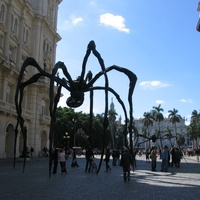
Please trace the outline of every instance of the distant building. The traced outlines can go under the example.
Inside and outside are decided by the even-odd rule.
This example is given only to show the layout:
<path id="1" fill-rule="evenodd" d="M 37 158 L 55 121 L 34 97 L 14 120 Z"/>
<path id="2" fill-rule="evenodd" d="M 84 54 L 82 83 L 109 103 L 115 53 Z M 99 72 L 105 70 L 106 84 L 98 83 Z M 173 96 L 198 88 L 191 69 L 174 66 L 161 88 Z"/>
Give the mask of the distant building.
<path id="1" fill-rule="evenodd" d="M 55 64 L 56 46 L 57 43 L 61 38 L 57 32 L 57 20 L 58 6 L 62 0 L 1 0 L 0 3 L 0 158 L 13 157 L 14 137 L 14 130 L 16 123 L 16 112 L 14 99 L 19 72 L 23 62 L 26 57 L 33 57 L 38 62 L 40 66 L 48 72 L 50 72 Z M 27 142 L 28 148 L 33 147 L 35 155 L 36 157 L 42 151 L 43 147 L 48 147 L 48 136 L 50 125 L 50 119 L 48 107 L 49 105 L 49 80 L 44 79 L 27 87 L 24 92 L 23 109 L 23 115 L 27 129 Z M 20 131 L 17 140 L 17 156 L 19 156 L 22 150 L 23 140 Z M 38 71 L 34 68 L 28 67 L 24 79 L 27 80 Z"/>
<path id="2" fill-rule="evenodd" d="M 162 144 L 171 147 L 171 145 L 178 145 L 176 144 L 175 135 L 176 135 L 175 132 L 174 124 L 172 124 L 168 118 L 163 118 L 165 119 L 161 122 L 160 123 L 160 133 L 162 138 L 163 136 L 162 143 Z M 184 145 L 185 147 L 191 145 L 191 143 L 187 135 L 187 127 L 185 124 L 185 120 L 184 118 L 179 122 L 181 123 L 176 123 L 176 127 L 177 133 L 183 135 L 185 139 L 185 143 Z M 141 118 L 139 119 L 134 119 L 135 125 L 138 131 L 138 134 L 143 135 L 144 131 L 143 119 Z M 147 133 L 148 137 L 150 137 L 156 133 L 159 129 L 158 123 L 154 121 L 152 126 L 149 127 L 149 132 Z M 142 143 L 142 142 L 146 140 L 141 137 L 139 143 L 141 143 L 140 148 L 141 147 L 144 148 L 148 146 L 148 144 L 146 143 Z M 170 132 L 173 137 L 171 140 L 167 139 L 167 135 L 169 130 Z M 159 146 L 159 138 L 154 145 L 151 140 L 151 146 Z"/>

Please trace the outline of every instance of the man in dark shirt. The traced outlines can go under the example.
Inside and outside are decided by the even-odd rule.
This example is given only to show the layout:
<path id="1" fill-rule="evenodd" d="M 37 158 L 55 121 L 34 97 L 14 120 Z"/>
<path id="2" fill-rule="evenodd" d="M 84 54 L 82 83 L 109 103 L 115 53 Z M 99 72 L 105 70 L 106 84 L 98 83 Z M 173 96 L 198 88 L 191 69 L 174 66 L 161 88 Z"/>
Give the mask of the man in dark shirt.
<path id="1" fill-rule="evenodd" d="M 92 147 L 88 147 L 88 149 L 86 151 L 85 155 L 86 159 L 86 163 L 85 172 L 90 172 L 91 168 L 92 161 L 94 157 L 94 154 L 91 148 Z M 89 170 L 88 168 L 89 166 Z"/>

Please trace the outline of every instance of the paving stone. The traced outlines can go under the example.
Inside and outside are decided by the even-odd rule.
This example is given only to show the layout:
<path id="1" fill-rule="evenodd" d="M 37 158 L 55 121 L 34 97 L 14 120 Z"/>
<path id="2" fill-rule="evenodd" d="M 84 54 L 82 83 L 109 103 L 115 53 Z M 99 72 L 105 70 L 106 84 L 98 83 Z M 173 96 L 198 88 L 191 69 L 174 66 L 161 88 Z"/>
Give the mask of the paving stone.
<path id="1" fill-rule="evenodd" d="M 131 178 L 130 182 L 123 182 L 122 169 L 120 166 L 112 166 L 112 172 L 104 172 L 105 168 L 105 162 L 102 162 L 101 170 L 99 174 L 91 173 L 85 173 L 85 158 L 81 156 L 82 157 L 78 157 L 78 163 L 80 167 L 76 168 L 71 168 L 71 158 L 68 159 L 67 164 L 68 175 L 61 175 L 60 171 L 60 167 L 58 167 L 58 173 L 49 178 L 48 173 L 48 158 L 33 158 L 29 161 L 26 164 L 25 172 L 23 174 L 23 162 L 16 162 L 16 167 L 14 170 L 12 160 L 6 159 L 0 159 L 0 199 L 3 200 L 38 200 L 65 200 L 63 199 L 70 200 L 102 200 L 127 200 L 131 199 L 144 200 L 148 199 L 171 200 L 200 200 L 200 164 L 196 162 L 196 157 L 188 157 L 182 160 L 180 168 L 169 168 L 169 172 L 160 172 L 161 162 L 159 159 L 157 163 L 157 172 L 151 172 L 151 163 L 145 161 L 145 156 L 137 157 L 137 166 L 134 172 L 131 170 Z M 98 158 L 95 158 L 96 163 L 99 162 Z M 110 164 L 113 163 L 111 159 Z"/>

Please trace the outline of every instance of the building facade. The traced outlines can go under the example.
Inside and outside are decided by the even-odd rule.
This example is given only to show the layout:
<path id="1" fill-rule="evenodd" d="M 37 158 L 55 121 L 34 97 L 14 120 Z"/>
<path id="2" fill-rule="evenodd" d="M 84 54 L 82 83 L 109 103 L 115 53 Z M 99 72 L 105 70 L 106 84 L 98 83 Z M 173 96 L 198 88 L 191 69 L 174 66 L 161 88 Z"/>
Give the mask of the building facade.
<path id="1" fill-rule="evenodd" d="M 162 140 L 162 144 L 161 144 L 159 139 L 157 139 L 156 143 L 152 143 L 154 142 L 150 141 L 150 147 L 155 146 L 161 147 L 161 145 L 163 146 L 166 145 L 169 147 L 174 146 L 172 145 L 178 146 L 175 139 L 176 133 L 179 135 L 183 136 L 185 140 L 185 144 L 182 146 L 186 147 L 191 145 L 191 142 L 188 137 L 187 132 L 187 127 L 185 124 L 185 118 L 181 119 L 179 123 L 173 124 L 170 122 L 169 118 L 164 118 L 164 120 L 160 122 L 160 133 Z M 145 128 L 144 125 L 142 117 L 141 119 L 134 119 L 135 125 L 136 129 L 137 128 L 139 136 L 140 135 L 144 135 Z M 147 137 L 150 137 L 155 134 L 156 136 L 156 134 L 159 129 L 159 123 L 154 121 L 152 126 L 149 126 L 148 130 L 145 130 L 149 133 L 146 133 Z M 147 139 L 140 137 L 140 140 L 137 142 L 141 144 L 140 147 L 143 148 L 149 148 L 149 142 L 143 142 Z M 168 138 L 167 135 L 171 135 L 171 138 Z"/>
<path id="2" fill-rule="evenodd" d="M 61 38 L 57 32 L 57 19 L 58 7 L 62 0 L 44 0 L 40 1 L 32 0 L 1 0 L 0 3 L 0 158 L 14 157 L 14 129 L 16 124 L 17 118 L 14 99 L 18 77 L 23 61 L 28 57 L 33 57 L 45 71 L 50 73 L 55 64 L 56 48 L 57 43 Z M 37 82 L 25 88 L 22 109 L 23 116 L 25 120 L 25 125 L 27 128 L 27 144 L 28 148 L 34 147 L 34 155 L 38 156 L 44 147 L 48 147 L 48 137 L 50 125 L 49 106 L 49 80 L 45 79 L 42 79 Z M 34 67 L 28 66 L 23 78 L 27 80 L 38 71 Z M 22 150 L 23 139 L 19 131 L 17 139 L 17 156 L 19 156 Z"/>

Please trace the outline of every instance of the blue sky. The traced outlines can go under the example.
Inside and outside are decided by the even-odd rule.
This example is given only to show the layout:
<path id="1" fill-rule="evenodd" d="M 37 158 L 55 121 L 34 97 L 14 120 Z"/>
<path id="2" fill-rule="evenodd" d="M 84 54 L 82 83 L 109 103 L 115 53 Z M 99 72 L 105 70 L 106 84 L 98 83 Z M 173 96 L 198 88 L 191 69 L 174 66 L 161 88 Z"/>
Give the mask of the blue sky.
<path id="1" fill-rule="evenodd" d="M 160 104 L 164 110 L 163 115 L 168 116 L 168 110 L 177 109 L 179 114 L 183 117 L 187 118 L 187 124 L 190 120 L 190 116 L 193 110 L 200 111 L 200 93 L 199 89 L 200 81 L 200 32 L 196 32 L 196 27 L 199 17 L 197 10 L 198 0 L 175 0 L 103 0 L 99 1 L 95 0 L 64 0 L 59 6 L 58 17 L 57 31 L 63 39 L 57 43 L 57 50 L 56 61 L 60 61 L 64 62 L 73 79 L 81 74 L 82 61 L 85 54 L 88 43 L 93 39 L 96 44 L 96 48 L 99 52 L 104 60 L 105 66 L 108 67 L 114 64 L 128 69 L 137 75 L 138 79 L 133 96 L 134 113 L 133 114 L 134 118 L 138 118 L 143 117 L 144 112 L 150 111 L 152 107 Z M 113 71 L 108 74 L 110 86 L 119 93 L 125 104 L 128 110 L 128 78 L 119 72 Z M 104 113 L 104 92 L 100 91 L 95 91 L 94 100 L 94 113 Z M 94 76 L 100 70 L 100 66 L 92 53 L 88 61 L 86 71 L 91 70 Z M 124 119 L 122 109 L 113 95 L 109 95 L 109 105 L 112 98 L 115 105 L 116 112 Z M 89 107 L 88 94 L 85 94 L 85 103 L 79 108 L 74 110 L 89 113 Z M 63 90 L 64 97 L 60 101 L 59 105 L 65 106 L 65 101 L 70 92 Z M 95 85 L 104 86 L 104 81 L 100 79 Z"/>

